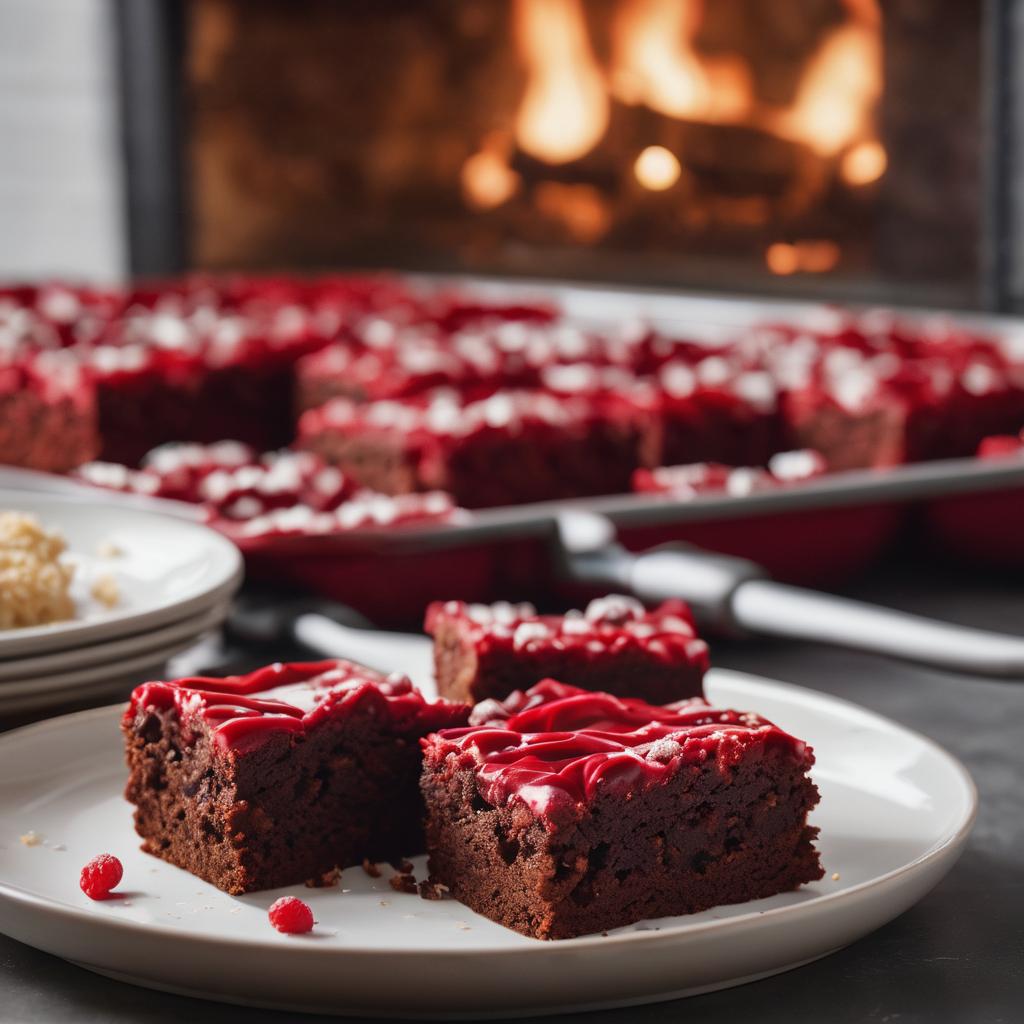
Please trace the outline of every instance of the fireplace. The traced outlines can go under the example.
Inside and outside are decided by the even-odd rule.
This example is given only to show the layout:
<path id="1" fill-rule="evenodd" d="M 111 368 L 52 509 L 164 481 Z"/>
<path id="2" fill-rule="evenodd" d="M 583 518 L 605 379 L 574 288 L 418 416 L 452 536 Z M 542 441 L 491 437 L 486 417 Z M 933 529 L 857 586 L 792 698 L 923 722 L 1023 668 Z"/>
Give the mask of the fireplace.
<path id="1" fill-rule="evenodd" d="M 1008 305 L 1004 148 L 1005 89 L 996 89 L 1012 3 L 933 4 L 918 0 L 631 0 L 291 0 L 201 0 L 151 4 L 123 0 L 128 146 L 138 168 L 132 197 L 138 270 L 387 267 L 967 307 Z M 154 216 L 153 189 L 164 190 L 164 220 Z"/>

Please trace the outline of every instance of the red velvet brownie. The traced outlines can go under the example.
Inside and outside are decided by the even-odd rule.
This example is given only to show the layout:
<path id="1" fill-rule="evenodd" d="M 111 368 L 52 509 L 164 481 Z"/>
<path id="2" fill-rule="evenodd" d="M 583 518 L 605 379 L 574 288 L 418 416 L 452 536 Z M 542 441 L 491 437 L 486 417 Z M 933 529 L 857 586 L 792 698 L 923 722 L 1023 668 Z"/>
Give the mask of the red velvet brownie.
<path id="1" fill-rule="evenodd" d="M 716 494 L 739 496 L 802 482 L 822 475 L 827 472 L 827 466 L 821 454 L 807 449 L 780 453 L 769 458 L 767 467 L 733 467 L 715 463 L 706 463 L 638 469 L 633 476 L 632 485 L 634 492 L 668 495 L 677 500 L 687 499 L 703 494 Z"/>
<path id="2" fill-rule="evenodd" d="M 708 667 L 708 647 L 697 635 L 689 608 L 682 601 L 668 601 L 650 612 L 632 598 L 613 595 L 592 601 L 585 611 L 571 611 L 561 615 L 540 615 L 528 604 L 469 605 L 456 601 L 432 603 L 427 610 L 425 628 L 434 638 L 434 659 L 439 693 L 450 700 L 471 702 L 503 698 L 549 677 L 586 689 L 665 703 L 702 694 L 702 678 Z"/>
<path id="3" fill-rule="evenodd" d="M 378 318 L 352 329 L 344 340 L 299 360 L 296 369 L 296 406 L 301 410 L 314 408 L 334 397 L 349 397 L 363 402 L 406 398 L 442 387 L 452 389 L 468 400 L 484 398 L 499 390 L 538 387 L 545 368 L 575 364 L 578 360 L 599 364 L 605 359 L 604 339 L 566 324 L 538 325 L 518 321 L 468 327 L 449 333 L 435 324 L 397 325 Z"/>
<path id="4" fill-rule="evenodd" d="M 713 708 L 699 698 L 663 707 L 586 691 L 548 680 L 499 704 L 477 708 L 468 727 L 445 730 L 425 738 L 422 788 L 427 810 L 426 834 L 431 874 L 472 909 L 512 929 L 542 939 L 567 938 L 664 916 L 693 913 L 721 904 L 744 902 L 788 891 L 823 876 L 807 815 L 818 802 L 818 792 L 808 775 L 814 756 L 807 745 L 756 714 Z"/>
<path id="5" fill-rule="evenodd" d="M 88 483 L 109 489 L 194 503 L 203 506 L 210 524 L 237 540 L 269 535 L 336 534 L 358 529 L 395 526 L 408 523 L 449 521 L 458 512 L 449 496 L 440 491 L 390 496 L 359 488 L 356 482 L 311 452 L 284 450 L 258 455 L 246 445 L 225 441 L 208 445 L 190 444 L 163 445 L 144 456 L 139 471 L 116 463 L 93 462 L 79 467 L 75 475 Z"/>
<path id="6" fill-rule="evenodd" d="M 31 354 L 20 354 L 6 364 L 0 352 L 0 463 L 50 472 L 66 472 L 97 454 L 100 441 L 96 425 L 95 393 L 91 384 L 78 367 L 59 351 L 47 351 Z"/>
<path id="7" fill-rule="evenodd" d="M 122 721 L 130 772 L 125 797 L 135 805 L 135 824 L 143 849 L 193 873 L 229 893 L 241 893 L 297 883 L 364 860 L 397 860 L 423 849 L 422 805 L 417 788 L 421 758 L 417 741 L 430 731 L 465 724 L 469 709 L 443 701 L 428 703 L 406 678 L 385 676 L 346 661 L 269 666 L 246 676 L 147 683 L 135 689 Z"/>
<path id="8" fill-rule="evenodd" d="M 762 367 L 750 364 L 729 353 L 717 352 L 700 356 L 691 352 L 688 360 L 672 360 L 661 367 L 657 377 L 657 414 L 660 427 L 660 443 L 654 464 L 673 465 L 704 461 L 736 465 L 762 464 L 782 446 L 783 428 L 777 385 L 771 375 Z"/>
<path id="9" fill-rule="evenodd" d="M 438 489 L 451 493 L 460 506 L 474 508 L 615 492 L 626 490 L 647 426 L 646 413 L 626 398 L 604 396 L 560 398 L 542 391 L 505 391 L 482 400 L 468 401 L 447 391 L 403 401 L 378 402 L 366 406 L 341 398 L 303 414 L 299 422 L 299 446 L 315 451 L 373 490 L 391 494 Z"/>

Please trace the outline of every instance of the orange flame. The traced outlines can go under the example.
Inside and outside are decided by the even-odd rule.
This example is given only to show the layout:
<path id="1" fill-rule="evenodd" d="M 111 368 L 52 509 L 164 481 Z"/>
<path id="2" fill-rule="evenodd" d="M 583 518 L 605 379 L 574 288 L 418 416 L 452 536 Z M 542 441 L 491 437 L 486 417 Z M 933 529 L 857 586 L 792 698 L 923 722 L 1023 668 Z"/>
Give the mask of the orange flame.
<path id="1" fill-rule="evenodd" d="M 751 93 L 749 78 L 741 62 L 729 59 L 704 63 L 696 52 L 693 41 L 703 16 L 703 0 L 622 0 L 613 25 L 613 44 L 611 87 L 615 96 L 627 104 L 643 104 L 668 116 L 713 121 L 730 121 L 742 116 L 749 106 Z"/>
<path id="2" fill-rule="evenodd" d="M 609 101 L 603 77 L 589 44 L 581 0 L 516 0 L 514 11 L 514 29 L 520 54 L 527 72 L 527 86 L 516 117 L 515 127 L 517 140 L 522 150 L 551 164 L 565 163 L 583 156 L 595 146 L 604 134 L 609 120 Z"/>
<path id="3" fill-rule="evenodd" d="M 848 146 L 872 134 L 871 115 L 882 90 L 883 79 L 881 43 L 879 29 L 880 15 L 876 0 L 845 0 L 851 19 L 830 33 L 804 69 L 794 104 L 779 117 L 777 127 L 780 134 L 806 144 L 824 156 L 835 156 Z"/>

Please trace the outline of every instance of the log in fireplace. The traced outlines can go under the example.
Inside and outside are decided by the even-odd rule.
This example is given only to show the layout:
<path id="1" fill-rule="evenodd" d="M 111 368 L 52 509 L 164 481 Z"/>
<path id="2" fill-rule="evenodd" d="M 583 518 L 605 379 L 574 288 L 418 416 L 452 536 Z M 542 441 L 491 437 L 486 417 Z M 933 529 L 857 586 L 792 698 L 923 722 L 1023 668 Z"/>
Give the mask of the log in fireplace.
<path id="1" fill-rule="evenodd" d="M 919 0 L 317 0 L 122 0 L 119 8 L 134 262 L 138 271 L 386 266 L 428 271 L 453 271 L 968 307 L 1014 308 L 1017 300 L 1013 189 L 1014 91 L 1009 60 L 1019 5 L 1015 0 L 937 4 Z"/>

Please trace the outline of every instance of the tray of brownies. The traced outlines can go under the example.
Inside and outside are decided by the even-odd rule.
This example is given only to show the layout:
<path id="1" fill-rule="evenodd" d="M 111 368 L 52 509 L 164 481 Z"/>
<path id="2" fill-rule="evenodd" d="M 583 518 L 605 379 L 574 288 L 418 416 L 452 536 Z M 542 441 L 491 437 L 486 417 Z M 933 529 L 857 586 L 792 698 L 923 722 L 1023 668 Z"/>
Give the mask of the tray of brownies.
<path id="1" fill-rule="evenodd" d="M 571 501 L 607 514 L 633 549 L 677 539 L 756 560 L 782 580 L 832 584 L 879 555 L 909 524 L 948 554 L 1024 558 L 1014 526 L 1024 498 L 1024 345 L 1014 323 L 965 323 L 953 318 L 552 287 L 328 277 L 324 278 L 187 278 L 114 291 L 54 285 L 0 289 L 0 462 L 147 497 L 185 502 L 244 550 L 250 575 L 289 580 L 355 605 L 379 621 L 409 624 L 431 599 L 535 598 L 552 589 L 543 542 L 554 508 Z M 386 584 L 400 563 L 404 584 L 400 595 Z"/>

